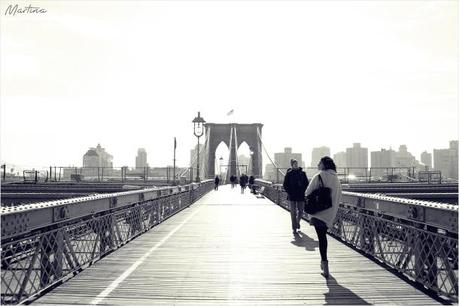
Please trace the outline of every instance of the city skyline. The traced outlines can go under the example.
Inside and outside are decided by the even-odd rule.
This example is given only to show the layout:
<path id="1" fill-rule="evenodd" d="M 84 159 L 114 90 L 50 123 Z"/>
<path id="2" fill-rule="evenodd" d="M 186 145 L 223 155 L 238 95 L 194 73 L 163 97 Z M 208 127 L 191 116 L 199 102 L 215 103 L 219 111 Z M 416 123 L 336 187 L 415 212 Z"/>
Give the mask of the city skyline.
<path id="1" fill-rule="evenodd" d="M 86 148 L 100 142 L 112 154 L 114 166 L 132 165 L 138 147 L 146 148 L 151 166 L 173 164 L 173 139 L 177 136 L 177 165 L 186 166 L 189 161 L 189 151 L 196 143 L 191 122 L 199 110 L 207 122 L 263 123 L 263 142 L 271 156 L 287 147 L 303 153 L 305 164 L 309 164 L 312 148 L 326 145 L 331 148 L 331 156 L 358 141 L 371 152 L 405 144 L 418 160 L 422 152 L 448 147 L 449 141 L 457 139 L 458 107 L 457 44 L 458 3 L 454 1 L 369 2 L 365 1 L 286 2 L 279 6 L 275 1 L 242 3 L 238 2 L 179 2 L 143 1 L 134 5 L 123 1 L 86 2 L 66 2 L 36 1 L 48 11 L 39 15 L 3 16 L 1 20 L 1 162 L 20 165 L 41 166 L 79 164 Z M 2 15 L 9 3 L 5 1 L 0 4 Z M 263 155 L 263 169 L 269 160 Z"/>
<path id="2" fill-rule="evenodd" d="M 313 147 L 311 148 L 311 152 L 303 152 L 296 150 L 292 150 L 302 155 L 302 162 L 305 167 L 315 167 L 311 165 L 312 151 L 319 148 L 328 148 L 330 152 L 329 156 L 333 158 L 335 154 L 346 153 L 346 149 L 352 148 L 355 142 L 346 146 L 341 150 L 335 150 L 327 146 Z M 79 159 L 80 160 L 74 163 L 65 165 L 51 164 L 39 164 L 31 165 L 16 163 L 5 163 L 8 165 L 39 167 L 46 168 L 50 166 L 60 166 L 65 167 L 69 166 L 74 167 L 84 167 L 84 163 L 82 157 L 86 154 L 81 154 Z M 125 167 L 136 168 L 136 157 L 139 153 L 139 150 L 143 150 L 145 154 L 150 154 L 147 149 L 143 148 L 137 148 L 130 158 L 130 162 L 119 164 L 112 162 L 112 166 L 116 168 Z M 423 150 L 419 155 L 414 154 L 407 145 L 408 152 L 412 154 L 417 161 L 422 163 L 422 153 L 426 152 L 431 155 L 432 161 L 433 164 L 434 151 L 448 149 L 450 141 L 458 141 L 456 140 L 450 140 L 446 145 L 442 147 Z M 367 154 L 369 168 L 371 164 L 371 153 L 387 150 L 393 150 L 396 152 L 405 145 L 401 144 L 395 148 L 388 146 L 373 150 L 369 148 L 364 144 L 360 143 L 361 146 L 368 149 Z M 224 143 L 221 143 L 216 150 L 217 161 L 220 157 L 223 157 L 223 162 L 227 163 L 229 151 Z M 149 167 L 166 167 L 172 165 L 172 159 L 169 163 L 162 164 L 148 158 L 146 161 Z M 195 151 L 196 146 L 188 150 L 189 154 L 188 159 L 182 163 L 177 163 L 177 167 L 187 167 L 190 163 L 191 155 L 189 153 Z M 238 155 L 250 156 L 248 147 L 244 142 L 238 151 Z M 270 156 L 274 161 L 275 154 L 284 153 L 286 149 L 291 149 L 296 147 L 294 146 L 285 146 L 280 152 L 270 152 Z M 263 170 L 267 164 L 271 164 L 265 153 L 263 151 Z M 116 156 L 116 152 L 113 152 L 109 149 L 107 150 L 111 153 L 110 158 L 114 160 Z M 81 151 L 87 153 L 96 148 L 94 147 L 88 146 L 86 150 Z M 100 147 L 102 143 L 98 143 L 98 147 Z M 2 164 L 4 163 L 2 159 Z"/>

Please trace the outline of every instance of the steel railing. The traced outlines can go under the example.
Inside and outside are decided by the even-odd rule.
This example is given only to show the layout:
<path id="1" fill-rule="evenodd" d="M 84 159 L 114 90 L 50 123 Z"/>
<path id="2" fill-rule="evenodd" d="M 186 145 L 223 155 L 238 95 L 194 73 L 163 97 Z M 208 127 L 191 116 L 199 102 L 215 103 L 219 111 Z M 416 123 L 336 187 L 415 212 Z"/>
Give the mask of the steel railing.
<path id="1" fill-rule="evenodd" d="M 75 275 L 93 263 L 190 205 L 213 188 L 213 181 L 209 180 L 198 184 L 157 189 L 148 189 L 64 200 L 39 203 L 14 207 L 5 207 L 1 209 L 2 226 L 1 259 L 1 304 L 18 304 L 32 299 Z"/>
<path id="2" fill-rule="evenodd" d="M 382 196 L 381 195 L 344 192 L 333 227 L 327 232 L 334 237 L 364 253 L 368 256 L 397 271 L 438 296 L 457 302 L 458 298 L 458 223 L 458 207 L 454 205 Z M 288 210 L 287 196 L 281 185 L 257 179 L 257 184 L 262 186 L 262 193 L 272 201 Z M 304 219 L 309 221 L 309 215 L 303 214 Z"/>

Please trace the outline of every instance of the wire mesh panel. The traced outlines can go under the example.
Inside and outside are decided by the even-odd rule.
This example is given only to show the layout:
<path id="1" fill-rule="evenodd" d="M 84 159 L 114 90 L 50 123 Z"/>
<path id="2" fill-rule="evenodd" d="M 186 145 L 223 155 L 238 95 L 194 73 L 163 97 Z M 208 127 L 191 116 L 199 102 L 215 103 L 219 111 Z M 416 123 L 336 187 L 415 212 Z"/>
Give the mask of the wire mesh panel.
<path id="1" fill-rule="evenodd" d="M 75 275 L 86 267 L 140 235 L 191 204 L 213 188 L 213 183 L 210 181 L 200 184 L 197 188 L 162 196 L 155 199 L 143 200 L 139 196 L 139 201 L 130 205 L 86 216 L 77 220 L 63 222 L 43 228 L 15 237 L 2 240 L 1 261 L 1 304 L 17 304 Z"/>
<path id="2" fill-rule="evenodd" d="M 329 234 L 352 246 L 420 284 L 441 296 L 457 302 L 458 292 L 458 232 L 445 229 L 412 219 L 399 217 L 379 211 L 362 208 L 351 203 L 341 202 L 333 228 L 329 228 Z M 279 185 L 272 185 L 266 182 L 258 182 L 265 186 L 263 194 L 272 201 L 289 210 L 286 194 Z M 309 219 L 308 215 L 304 213 L 304 218 Z"/>

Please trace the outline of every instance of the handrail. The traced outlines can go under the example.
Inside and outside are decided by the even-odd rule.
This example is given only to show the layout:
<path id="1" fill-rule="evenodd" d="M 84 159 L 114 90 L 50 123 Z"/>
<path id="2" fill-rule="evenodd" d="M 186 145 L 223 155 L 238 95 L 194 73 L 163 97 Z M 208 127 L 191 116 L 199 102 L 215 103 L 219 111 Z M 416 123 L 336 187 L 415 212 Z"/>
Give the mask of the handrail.
<path id="1" fill-rule="evenodd" d="M 339 240 L 403 275 L 429 290 L 433 294 L 457 302 L 458 298 L 458 282 L 457 278 L 458 260 L 458 206 L 427 201 L 391 197 L 375 194 L 369 194 L 349 192 L 343 192 L 339 209 L 333 227 L 328 229 L 328 233 Z M 287 196 L 281 185 L 257 179 L 256 183 L 264 187 L 262 192 L 270 200 L 288 210 Z M 304 219 L 309 220 L 309 215 L 303 214 Z"/>
<path id="2" fill-rule="evenodd" d="M 31 204 L 14 207 L 1 208 L 2 230 L 1 259 L 1 304 L 15 304 L 34 299 L 39 294 L 74 276 L 88 266 L 132 240 L 173 215 L 188 207 L 203 195 L 213 189 L 213 180 L 207 180 L 200 183 L 195 183 L 185 186 L 181 186 L 139 190 L 106 194 Z"/>

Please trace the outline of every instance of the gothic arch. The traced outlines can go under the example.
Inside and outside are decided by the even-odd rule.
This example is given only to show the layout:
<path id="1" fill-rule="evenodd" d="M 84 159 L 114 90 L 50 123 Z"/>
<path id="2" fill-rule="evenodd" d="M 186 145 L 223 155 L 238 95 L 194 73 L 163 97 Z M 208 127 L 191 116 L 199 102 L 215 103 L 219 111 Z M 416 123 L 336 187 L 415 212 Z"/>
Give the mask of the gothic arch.
<path id="1" fill-rule="evenodd" d="M 207 173 L 208 177 L 215 177 L 215 152 L 218 145 L 223 141 L 229 149 L 229 162 L 230 166 L 228 170 L 228 176 L 233 175 L 238 175 L 237 168 L 237 150 L 242 143 L 246 142 L 250 149 L 253 153 L 252 158 L 253 161 L 252 170 L 253 175 L 257 178 L 262 178 L 262 158 L 261 135 L 263 124 L 258 123 L 250 124 L 238 124 L 234 123 L 226 124 L 206 123 L 205 125 L 208 144 L 207 153 Z"/>

